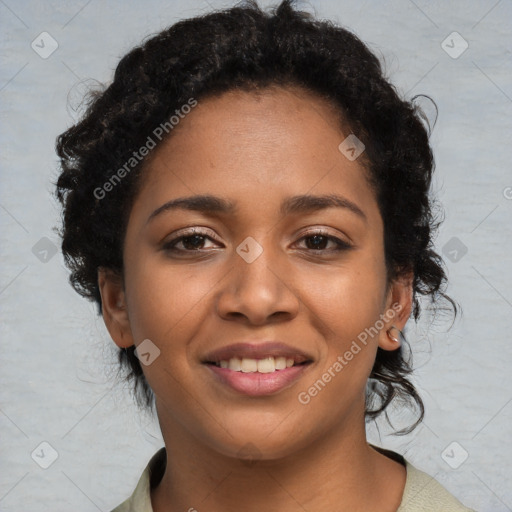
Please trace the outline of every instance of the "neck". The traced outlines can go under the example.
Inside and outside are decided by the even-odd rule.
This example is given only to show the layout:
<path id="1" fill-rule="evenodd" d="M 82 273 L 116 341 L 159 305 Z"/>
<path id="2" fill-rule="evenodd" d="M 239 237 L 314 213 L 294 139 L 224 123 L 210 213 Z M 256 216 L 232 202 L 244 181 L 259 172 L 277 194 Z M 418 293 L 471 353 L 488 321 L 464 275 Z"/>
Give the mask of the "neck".
<path id="1" fill-rule="evenodd" d="M 317 441 L 278 459 L 270 460 L 242 460 L 224 455 L 204 444 L 175 422 L 160 420 L 167 453 L 167 466 L 161 481 L 151 494 L 154 512 L 200 511 L 219 512 L 238 512 L 241 508 L 246 512 L 258 512 L 270 508 L 286 512 L 301 510 L 320 510 L 324 512 L 364 510 L 396 511 L 400 504 L 406 477 L 404 467 L 374 450 L 366 441 L 363 415 L 362 422 L 358 422 L 357 428 L 340 428 L 323 436 Z"/>

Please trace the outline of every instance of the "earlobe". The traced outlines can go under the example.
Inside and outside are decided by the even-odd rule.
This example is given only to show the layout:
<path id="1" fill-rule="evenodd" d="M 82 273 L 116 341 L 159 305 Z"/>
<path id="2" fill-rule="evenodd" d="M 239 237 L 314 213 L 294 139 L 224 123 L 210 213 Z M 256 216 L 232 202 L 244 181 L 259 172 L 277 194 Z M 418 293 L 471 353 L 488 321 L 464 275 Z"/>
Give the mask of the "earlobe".
<path id="1" fill-rule="evenodd" d="M 401 337 L 403 336 L 402 332 L 399 328 L 394 325 L 392 325 L 386 330 L 386 334 L 388 338 L 388 339 L 395 343 L 397 348 L 400 346 L 401 341 Z"/>
<path id="2" fill-rule="evenodd" d="M 386 310 L 383 316 L 384 326 L 380 333 L 379 340 L 379 347 L 384 350 L 391 351 L 398 349 L 401 345 L 403 338 L 402 332 L 408 319 L 409 319 L 412 310 L 413 294 L 413 273 L 408 273 L 397 278 L 392 284 L 390 288 L 386 303 Z"/>
<path id="3" fill-rule="evenodd" d="M 119 275 L 109 269 L 100 268 L 98 271 L 98 284 L 101 296 L 102 304 L 102 315 L 108 331 L 116 345 L 122 348 L 126 348 L 134 344 L 126 305 L 122 279 Z"/>

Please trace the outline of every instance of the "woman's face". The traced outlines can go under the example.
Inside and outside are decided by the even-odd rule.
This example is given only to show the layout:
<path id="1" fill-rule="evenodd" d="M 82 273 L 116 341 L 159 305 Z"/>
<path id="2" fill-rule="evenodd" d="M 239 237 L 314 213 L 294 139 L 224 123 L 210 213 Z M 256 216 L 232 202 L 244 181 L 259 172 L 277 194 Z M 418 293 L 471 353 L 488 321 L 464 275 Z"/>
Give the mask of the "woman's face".
<path id="1" fill-rule="evenodd" d="M 402 328 L 408 315 L 409 288 L 397 285 L 387 288 L 383 240 L 383 221 L 359 158 L 352 161 L 337 148 L 350 133 L 341 133 L 336 116 L 326 103 L 299 89 L 273 89 L 262 95 L 233 91 L 201 102 L 176 127 L 171 137 L 156 147 L 129 218 L 124 249 L 124 289 L 100 277 L 105 321 L 118 346 L 145 343 L 141 348 L 144 373 L 154 393 L 162 432 L 181 433 L 220 453 L 235 456 L 252 450 L 257 456 L 270 459 L 290 454 L 331 433 L 364 428 L 364 391 L 379 346 L 388 350 L 394 349 L 384 331 L 392 324 Z M 397 301 L 404 311 L 382 327 L 382 319 Z M 380 334 L 365 335 L 365 329 L 377 326 Z M 171 206 L 177 199 L 187 199 L 186 207 Z M 193 196 L 208 196 L 209 200 L 192 201 Z"/>

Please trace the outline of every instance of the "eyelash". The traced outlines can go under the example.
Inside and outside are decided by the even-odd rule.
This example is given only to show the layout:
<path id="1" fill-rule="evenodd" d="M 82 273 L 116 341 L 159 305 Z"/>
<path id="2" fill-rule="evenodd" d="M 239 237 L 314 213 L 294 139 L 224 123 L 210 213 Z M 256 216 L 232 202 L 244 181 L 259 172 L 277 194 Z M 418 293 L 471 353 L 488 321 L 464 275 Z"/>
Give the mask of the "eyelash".
<path id="1" fill-rule="evenodd" d="M 353 248 L 353 246 L 347 242 L 331 235 L 324 230 L 320 229 L 305 233 L 299 240 L 299 241 L 318 236 L 326 238 L 330 241 L 332 241 L 338 246 L 334 249 L 306 249 L 306 251 L 312 252 L 317 254 L 320 253 L 329 253 L 345 251 Z M 194 228 L 192 231 L 175 238 L 166 243 L 163 247 L 165 251 L 177 253 L 199 253 L 203 251 L 200 249 L 193 250 L 185 249 L 177 249 L 176 245 L 184 240 L 198 236 L 216 242 L 216 240 L 205 232 Z"/>

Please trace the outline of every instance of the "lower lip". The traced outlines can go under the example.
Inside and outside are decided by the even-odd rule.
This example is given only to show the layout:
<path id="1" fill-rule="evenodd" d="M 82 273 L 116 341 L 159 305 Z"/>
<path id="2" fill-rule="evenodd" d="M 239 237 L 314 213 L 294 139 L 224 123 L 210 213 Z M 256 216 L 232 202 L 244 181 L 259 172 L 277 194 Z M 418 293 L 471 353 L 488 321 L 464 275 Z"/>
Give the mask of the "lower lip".
<path id="1" fill-rule="evenodd" d="M 271 373 L 264 373 L 254 372 L 246 373 L 219 367 L 214 365 L 208 364 L 207 366 L 220 381 L 240 393 L 250 396 L 261 396 L 270 395 L 281 391 L 289 387 L 302 376 L 309 364 L 303 364 L 291 367 L 281 370 L 277 370 Z"/>

